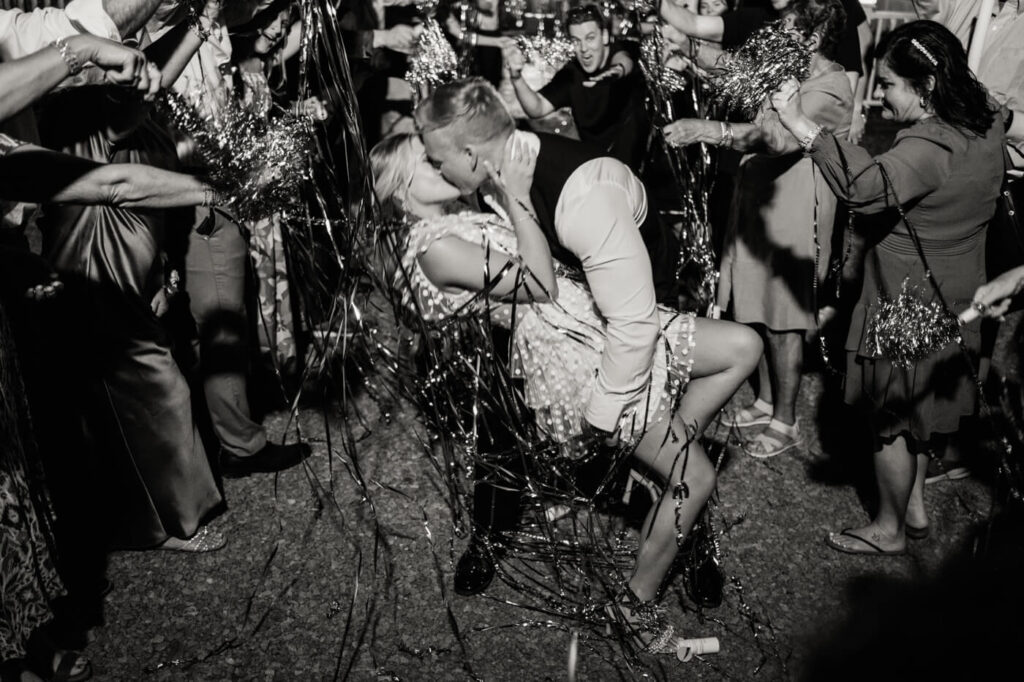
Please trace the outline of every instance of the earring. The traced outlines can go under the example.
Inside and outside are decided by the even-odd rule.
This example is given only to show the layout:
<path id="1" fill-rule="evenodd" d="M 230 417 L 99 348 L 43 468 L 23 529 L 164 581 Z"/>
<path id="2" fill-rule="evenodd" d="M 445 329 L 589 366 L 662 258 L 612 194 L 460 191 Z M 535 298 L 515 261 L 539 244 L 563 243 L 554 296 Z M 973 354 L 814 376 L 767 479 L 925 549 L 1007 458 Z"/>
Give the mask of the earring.
<path id="1" fill-rule="evenodd" d="M 925 98 L 921 95 L 919 102 L 920 100 L 920 105 L 922 109 L 926 109 L 926 103 Z"/>

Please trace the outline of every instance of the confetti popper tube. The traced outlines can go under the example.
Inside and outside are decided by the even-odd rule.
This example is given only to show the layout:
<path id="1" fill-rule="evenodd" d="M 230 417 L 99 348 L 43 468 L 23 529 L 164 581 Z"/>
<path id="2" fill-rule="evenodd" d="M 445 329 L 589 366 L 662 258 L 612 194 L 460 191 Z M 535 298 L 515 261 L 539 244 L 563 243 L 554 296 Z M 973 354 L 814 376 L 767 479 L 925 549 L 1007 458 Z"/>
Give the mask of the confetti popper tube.
<path id="1" fill-rule="evenodd" d="M 717 653 L 720 651 L 720 643 L 717 637 L 701 638 L 683 639 L 679 641 L 677 648 L 677 658 L 683 662 L 688 662 L 695 656 Z"/>

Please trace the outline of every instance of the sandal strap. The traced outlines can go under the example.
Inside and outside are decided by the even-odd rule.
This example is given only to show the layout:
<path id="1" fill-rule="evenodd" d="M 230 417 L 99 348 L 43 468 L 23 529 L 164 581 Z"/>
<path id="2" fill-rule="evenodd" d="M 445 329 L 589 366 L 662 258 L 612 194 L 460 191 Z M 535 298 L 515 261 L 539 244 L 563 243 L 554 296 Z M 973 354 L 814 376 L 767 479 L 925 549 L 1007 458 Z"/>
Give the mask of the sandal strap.
<path id="1" fill-rule="evenodd" d="M 878 545 L 868 540 L 853 532 L 853 529 L 845 529 L 840 532 L 840 535 L 850 537 L 855 539 L 879 553 L 884 554 L 889 553 Z"/>
<path id="2" fill-rule="evenodd" d="M 799 425 L 799 420 L 797 420 L 791 425 L 786 424 L 777 419 L 773 418 L 769 423 L 767 428 L 777 432 L 792 439 L 796 439 L 800 436 Z"/>

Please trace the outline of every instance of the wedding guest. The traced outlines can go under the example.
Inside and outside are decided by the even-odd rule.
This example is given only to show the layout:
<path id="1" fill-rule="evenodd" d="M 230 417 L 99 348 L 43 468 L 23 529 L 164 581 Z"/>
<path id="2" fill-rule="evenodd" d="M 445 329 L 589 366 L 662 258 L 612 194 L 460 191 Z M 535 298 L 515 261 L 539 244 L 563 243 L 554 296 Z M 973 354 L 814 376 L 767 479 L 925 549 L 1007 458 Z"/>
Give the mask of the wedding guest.
<path id="1" fill-rule="evenodd" d="M 638 174 L 646 154 L 647 139 L 650 126 L 645 107 L 646 88 L 643 77 L 636 62 L 638 55 L 624 43 L 613 43 L 604 17 L 595 5 L 585 4 L 571 9 L 566 16 L 565 29 L 573 45 L 575 55 L 540 91 L 534 91 L 522 76 L 526 58 L 513 42 L 502 49 L 516 97 L 529 118 L 542 118 L 563 107 L 570 107 L 581 140 L 606 154 L 623 162 Z"/>
<path id="2" fill-rule="evenodd" d="M 894 29 L 879 46 L 878 79 L 884 117 L 911 125 L 899 133 L 891 149 L 877 158 L 831 134 L 805 115 L 797 84 L 790 82 L 771 98 L 782 123 L 800 142 L 835 193 L 858 213 L 881 213 L 899 206 L 907 219 L 892 218 L 892 228 L 866 255 L 864 287 L 854 312 L 847 344 L 846 401 L 864 405 L 872 416 L 876 437 L 874 460 L 880 507 L 868 525 L 828 535 L 827 544 L 840 552 L 889 556 L 904 553 L 907 538 L 922 538 L 929 532 L 923 496 L 927 451 L 939 449 L 975 410 L 977 390 L 956 342 L 905 369 L 875 355 L 869 340 L 870 321 L 879 296 L 897 297 L 905 281 L 924 290 L 924 298 L 939 301 L 957 311 L 968 306 L 984 277 L 985 227 L 994 214 L 1003 168 L 1004 122 L 994 103 L 969 69 L 963 47 L 951 32 L 933 21 L 915 21 Z M 961 326 L 962 347 L 974 356 L 980 347 L 978 322 Z"/>
<path id="3" fill-rule="evenodd" d="M 249 224 L 250 232 L 223 208 L 197 209 L 185 256 L 185 289 L 189 295 L 190 310 L 197 325 L 200 367 L 206 404 L 220 449 L 219 460 L 222 473 L 229 478 L 264 472 L 275 472 L 297 465 L 311 453 L 308 445 L 297 443 L 282 445 L 268 441 L 265 427 L 253 420 L 248 399 L 248 355 L 246 351 L 248 324 L 245 299 L 247 265 L 251 253 L 264 267 L 257 269 L 260 307 L 257 324 L 267 353 L 295 360 L 295 349 L 291 334 L 291 311 L 279 216 Z M 271 95 L 262 60 L 281 42 L 290 10 L 288 3 L 274 3 L 238 31 L 248 33 L 236 50 L 226 33 L 221 33 L 204 54 L 202 47 L 183 78 L 174 86 L 190 93 L 200 110 L 216 111 L 228 97 L 237 97 L 262 116 L 270 115 Z M 237 78 L 210 81 L 202 79 L 203 65 L 229 66 L 232 59 L 238 65 Z M 224 30 L 216 20 L 214 30 Z M 247 235 L 254 241 L 252 250 Z M 278 314 L 280 305 L 286 314 Z"/>
<path id="4" fill-rule="evenodd" d="M 62 276 L 66 286 L 59 315 L 52 316 L 57 327 L 76 330 L 80 340 L 70 381 L 79 385 L 78 406 L 103 453 L 96 463 L 104 481 L 94 493 L 108 489 L 119 498 L 119 508 L 93 532 L 94 541 L 120 547 L 203 551 L 223 546 L 224 538 L 208 528 L 200 529 L 200 521 L 222 501 L 192 419 L 190 390 L 171 354 L 169 343 L 154 311 L 163 292 L 164 270 L 160 256 L 168 228 L 166 212 L 103 206 L 47 205 L 40 225 L 44 238 L 44 254 Z M 96 161 L 146 163 L 170 169 L 176 168 L 175 148 L 167 132 L 150 115 L 143 103 L 101 87 L 59 92 L 50 96 L 40 109 L 41 136 L 47 144 Z M 146 49 L 163 68 L 162 83 L 172 82 L 202 42 L 200 26 L 209 18 L 201 15 L 190 23 L 183 23 Z"/>
<path id="5" fill-rule="evenodd" d="M 413 24 L 411 0 L 343 0 L 339 5 L 339 25 L 352 72 L 353 88 L 357 95 L 359 113 L 366 144 L 372 146 L 387 132 L 383 120 L 384 114 L 398 107 L 405 116 L 409 113 L 408 102 L 390 104 L 400 95 L 407 99 L 411 96 L 411 90 L 403 80 L 407 69 L 407 56 L 414 52 L 422 26 Z"/>
<path id="6" fill-rule="evenodd" d="M 677 120 L 664 129 L 670 144 L 708 143 L 747 152 L 740 165 L 722 265 L 718 304 L 737 321 L 756 327 L 765 339 L 765 353 L 758 365 L 756 402 L 736 412 L 735 426 L 747 432 L 743 449 L 756 458 L 774 457 L 799 447 L 802 441 L 795 411 L 801 379 L 805 332 L 817 328 L 817 287 L 828 266 L 836 197 L 810 159 L 803 158 L 798 140 L 781 125 L 775 112 L 765 106 L 752 123 L 734 123 L 689 119 Z M 833 59 L 843 22 L 843 10 L 837 0 L 797 0 L 786 9 L 784 24 L 806 41 L 813 53 L 809 77 L 800 86 L 806 114 L 832 133 L 845 134 L 852 120 L 853 96 L 843 70 Z"/>
<path id="7" fill-rule="evenodd" d="M 10 319 L 20 359 L 8 354 L 2 392 L 8 405 L 16 407 L 21 419 L 27 419 L 14 364 L 25 370 L 35 433 L 26 433 L 23 422 L 7 422 L 18 441 L 3 452 L 11 454 L 4 472 L 10 485 L 3 497 L 6 519 L 20 518 L 19 524 L 5 524 L 4 573 L 0 630 L 3 635 L 4 674 L 29 675 L 23 669 L 32 667 L 47 680 L 55 675 L 80 679 L 89 675 L 89 661 L 77 651 L 85 646 L 85 629 L 102 622 L 101 600 L 105 547 L 88 512 L 103 504 L 91 487 L 88 442 L 65 398 L 76 388 L 68 384 L 70 374 L 59 369 L 67 356 L 66 335 L 55 335 L 41 330 L 51 302 L 37 309 L 28 302 L 52 296 L 63 284 L 50 278 L 52 270 L 22 244 L 19 250 L 5 249 L 4 283 L 21 283 L 5 292 L 3 304 Z M 96 163 L 55 153 L 0 135 L 0 200 L 38 202 L 50 201 L 135 206 L 154 208 L 199 204 L 213 196 L 211 188 L 195 178 L 149 167 Z M 74 75 L 76 67 L 88 61 L 98 80 L 126 85 L 147 96 L 159 85 L 159 71 L 151 68 L 142 52 L 91 36 L 75 34 L 30 56 L 0 64 L 6 117 L 45 93 L 45 89 Z M 19 465 L 19 452 L 28 447 L 32 437 L 40 442 L 57 517 L 54 532 L 67 594 L 56 599 L 61 591 L 52 578 L 52 564 L 38 533 L 47 527 L 34 512 L 44 495 L 30 459 Z M 45 32 L 21 32 L 19 49 L 28 49 L 27 38 L 45 36 Z M 34 276 L 25 277 L 25 263 L 41 264 Z M 61 466 L 54 452 L 72 454 Z M 24 647 L 30 648 L 30 661 L 20 658 Z M 54 619 L 47 619 L 52 606 Z"/>

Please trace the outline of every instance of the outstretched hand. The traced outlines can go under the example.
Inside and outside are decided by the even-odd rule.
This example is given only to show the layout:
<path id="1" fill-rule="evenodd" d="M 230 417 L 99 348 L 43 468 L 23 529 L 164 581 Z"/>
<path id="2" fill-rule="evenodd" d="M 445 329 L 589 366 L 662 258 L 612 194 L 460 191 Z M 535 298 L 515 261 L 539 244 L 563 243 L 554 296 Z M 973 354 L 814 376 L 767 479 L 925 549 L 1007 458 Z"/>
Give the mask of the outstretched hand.
<path id="1" fill-rule="evenodd" d="M 103 71 L 106 82 L 131 88 L 144 95 L 145 100 L 153 100 L 161 88 L 161 73 L 156 65 L 148 61 L 144 53 L 137 49 L 88 34 L 80 34 L 67 39 L 68 46 L 83 64 L 89 62 Z"/>
<path id="2" fill-rule="evenodd" d="M 502 58 L 506 68 L 512 76 L 517 76 L 522 72 L 526 62 L 524 54 L 513 40 L 502 45 Z"/>
<path id="3" fill-rule="evenodd" d="M 1000 319 L 1009 309 L 1014 297 L 1018 295 L 1024 287 L 1024 265 L 1005 272 L 977 289 L 974 295 L 972 307 L 960 315 L 961 322 L 967 323 L 980 316 Z"/>
<path id="4" fill-rule="evenodd" d="M 516 136 L 512 136 L 505 146 L 504 156 L 500 172 L 487 159 L 483 162 L 486 170 L 492 182 L 509 198 L 521 198 L 528 197 L 536 165 L 537 155 L 527 144 Z"/>
<path id="5" fill-rule="evenodd" d="M 674 147 L 680 147 L 703 141 L 709 134 L 709 125 L 718 125 L 703 119 L 692 119 L 682 118 L 664 126 L 663 131 L 667 143 Z"/>
<path id="6" fill-rule="evenodd" d="M 620 64 L 614 64 L 595 74 L 589 78 L 583 81 L 582 85 L 586 88 L 594 87 L 599 82 L 607 80 L 615 80 L 624 77 L 625 73 L 624 67 Z"/>

